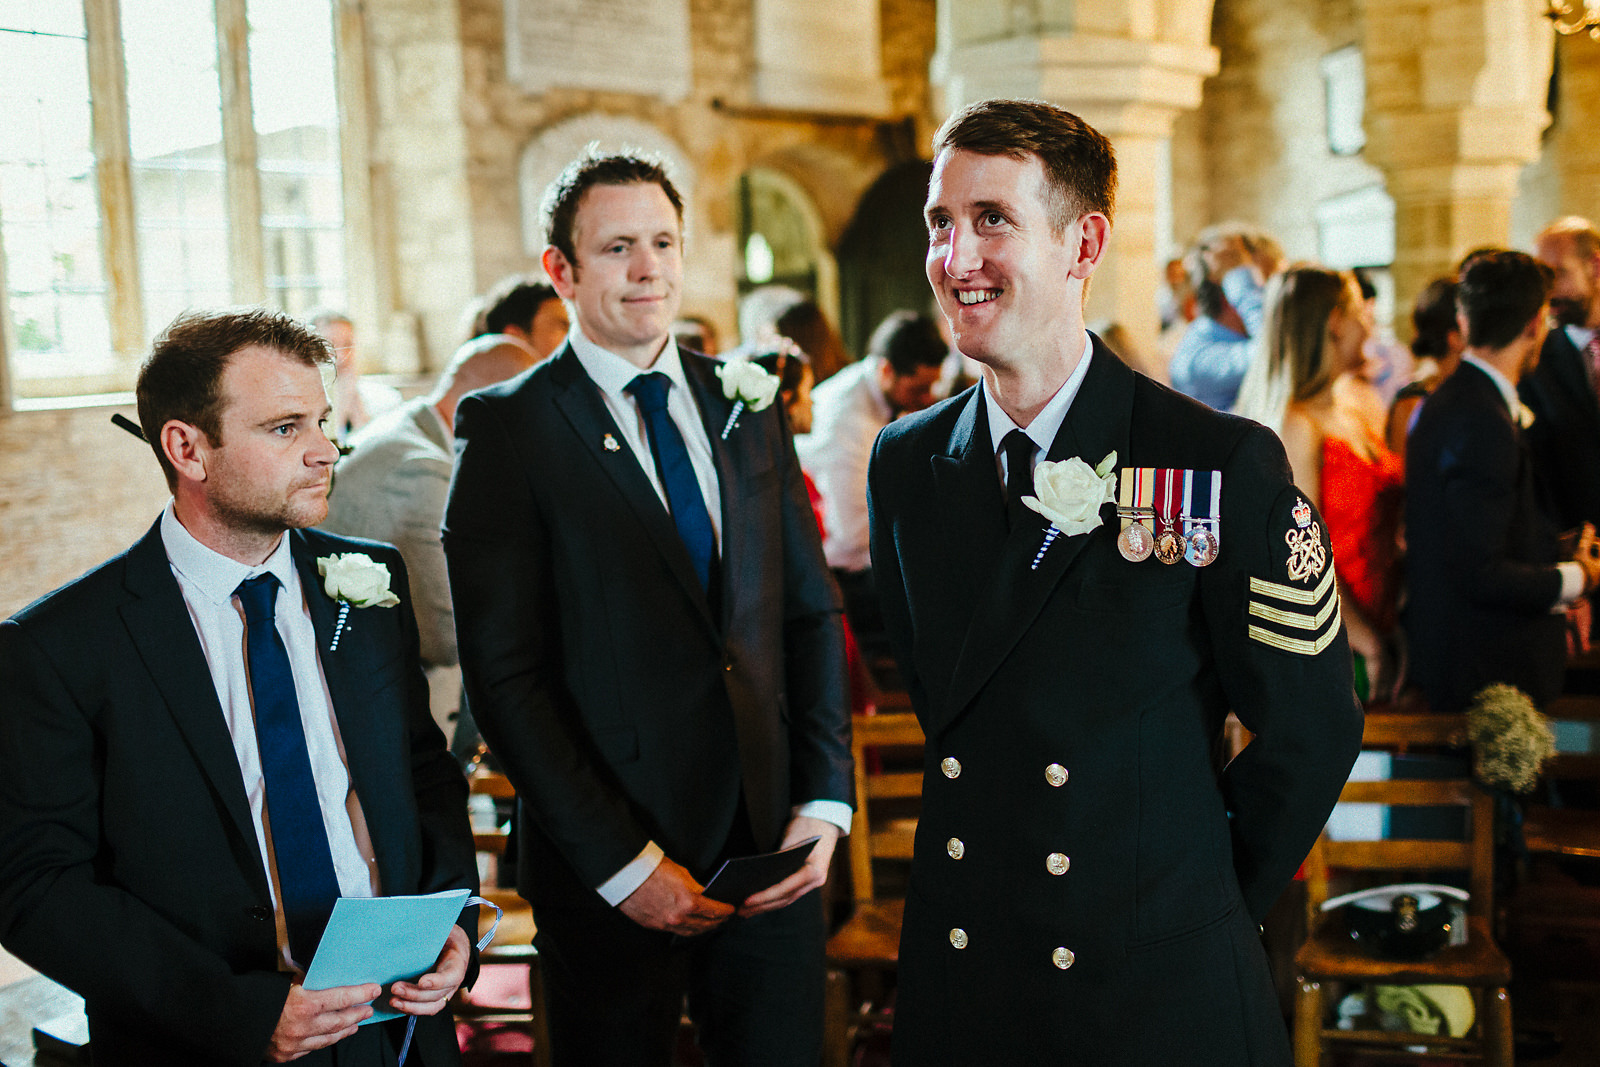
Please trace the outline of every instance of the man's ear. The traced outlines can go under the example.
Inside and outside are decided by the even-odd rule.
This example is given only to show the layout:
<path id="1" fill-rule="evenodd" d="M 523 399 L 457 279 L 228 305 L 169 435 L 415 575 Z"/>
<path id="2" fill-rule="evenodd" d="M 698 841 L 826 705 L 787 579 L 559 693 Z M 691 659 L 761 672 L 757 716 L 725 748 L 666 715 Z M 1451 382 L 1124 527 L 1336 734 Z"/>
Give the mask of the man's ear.
<path id="1" fill-rule="evenodd" d="M 196 426 L 174 419 L 165 423 L 159 433 L 160 447 L 180 480 L 203 482 L 207 478 L 206 465 L 212 446 L 206 435 Z"/>
<path id="2" fill-rule="evenodd" d="M 541 262 L 558 296 L 565 300 L 571 301 L 575 295 L 575 284 L 577 273 L 577 266 L 557 247 L 550 245 L 545 248 L 541 256 Z"/>
<path id="3" fill-rule="evenodd" d="M 1111 222 L 1105 215 L 1098 212 L 1089 212 L 1080 217 L 1075 224 L 1077 246 L 1071 276 L 1087 280 L 1096 270 L 1106 251 L 1111 231 Z"/>

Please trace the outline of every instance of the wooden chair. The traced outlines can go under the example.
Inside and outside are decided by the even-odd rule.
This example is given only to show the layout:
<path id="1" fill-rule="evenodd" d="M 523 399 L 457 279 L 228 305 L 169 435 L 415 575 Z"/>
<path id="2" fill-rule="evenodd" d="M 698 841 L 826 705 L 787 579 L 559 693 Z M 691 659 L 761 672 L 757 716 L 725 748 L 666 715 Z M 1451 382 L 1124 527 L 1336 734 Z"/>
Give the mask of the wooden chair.
<path id="1" fill-rule="evenodd" d="M 531 906 L 513 889 L 485 886 L 479 894 L 502 908 L 504 915 L 494 941 L 480 953 L 480 965 L 514 964 L 527 968 L 529 1004 L 527 1009 L 475 1001 L 470 991 L 459 991 L 450 1008 L 458 1020 L 491 1020 L 525 1027 L 533 1040 L 532 1062 L 537 1067 L 550 1067 L 550 1048 L 544 1008 L 544 993 L 538 952 L 531 942 L 536 929 Z M 505 800 L 514 798 L 514 791 L 505 775 L 490 771 L 480 765 L 468 777 L 470 793 Z M 509 835 L 505 829 L 473 830 L 476 850 L 498 860 L 504 856 Z M 492 908 L 479 907 L 479 938 L 489 931 L 495 917 Z"/>
<path id="2" fill-rule="evenodd" d="M 1407 1055 L 1460 1059 L 1473 1054 L 1491 1067 L 1512 1067 L 1511 1005 L 1507 991 L 1511 966 L 1493 936 L 1494 805 L 1491 795 L 1466 778 L 1348 782 L 1341 794 L 1341 801 L 1399 806 L 1459 806 L 1467 810 L 1470 828 L 1465 840 L 1332 841 L 1321 837 L 1306 862 L 1307 914 L 1311 933 L 1295 956 L 1298 990 L 1294 1016 L 1295 1067 L 1319 1067 L 1331 1047 L 1384 1049 L 1391 1058 L 1402 1049 L 1427 1048 Z M 1467 944 L 1448 946 L 1429 959 L 1415 962 L 1379 959 L 1350 939 L 1341 913 L 1322 914 L 1319 907 L 1329 896 L 1329 867 L 1355 871 L 1416 872 L 1449 870 L 1468 872 Z M 1472 987 L 1478 999 L 1476 1035 L 1461 1038 L 1375 1031 L 1345 1031 L 1326 1027 L 1327 987 L 1333 983 L 1448 984 Z M 1462 716 L 1398 714 L 1369 715 L 1363 744 L 1369 747 L 1406 748 L 1445 746 L 1465 736 L 1465 724 Z"/>
<path id="3" fill-rule="evenodd" d="M 828 981 L 824 1063 L 829 1067 L 845 1067 L 850 1061 L 850 1050 L 865 1028 L 888 1025 L 882 999 L 897 965 L 904 898 L 880 898 L 873 868 L 874 860 L 910 861 L 917 819 L 904 813 L 921 795 L 920 757 L 911 769 L 886 756 L 920 751 L 925 739 L 914 715 L 906 711 L 854 716 L 852 747 L 855 764 L 856 806 L 848 848 L 854 906 L 853 914 L 827 942 Z M 899 817 L 885 817 L 879 812 L 899 801 Z"/>

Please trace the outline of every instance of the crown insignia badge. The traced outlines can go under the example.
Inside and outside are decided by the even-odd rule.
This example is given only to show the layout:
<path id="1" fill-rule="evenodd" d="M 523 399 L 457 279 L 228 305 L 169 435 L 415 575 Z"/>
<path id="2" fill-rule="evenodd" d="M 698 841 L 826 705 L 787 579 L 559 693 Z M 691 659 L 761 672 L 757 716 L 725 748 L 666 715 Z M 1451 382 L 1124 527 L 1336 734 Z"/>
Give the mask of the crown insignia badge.
<path id="1" fill-rule="evenodd" d="M 1304 499 L 1300 497 L 1292 510 L 1292 514 L 1298 528 L 1304 529 L 1310 525 L 1312 520 L 1312 509 Z"/>

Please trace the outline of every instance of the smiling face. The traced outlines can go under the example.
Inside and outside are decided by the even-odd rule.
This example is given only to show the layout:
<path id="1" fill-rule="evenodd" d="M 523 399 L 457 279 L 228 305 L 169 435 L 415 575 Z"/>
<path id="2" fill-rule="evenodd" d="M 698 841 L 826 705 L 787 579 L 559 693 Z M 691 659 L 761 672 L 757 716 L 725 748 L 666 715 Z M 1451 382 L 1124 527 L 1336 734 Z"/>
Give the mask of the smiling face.
<path id="1" fill-rule="evenodd" d="M 960 352 L 993 368 L 1018 364 L 1043 347 L 1082 346 L 1082 288 L 1099 260 L 1104 241 L 1086 253 L 1085 225 L 1105 224 L 1105 216 L 1090 212 L 1068 223 L 1063 234 L 1053 233 L 1044 167 L 1036 155 L 1018 158 L 945 149 L 935 162 L 924 214 L 930 235 L 925 271 Z"/>
<path id="2" fill-rule="evenodd" d="M 560 297 L 572 303 L 580 328 L 591 341 L 643 368 L 651 365 L 664 346 L 679 309 L 682 274 L 681 222 L 663 188 L 651 182 L 622 185 L 595 184 L 584 193 L 574 216 L 573 241 L 576 264 L 555 247 L 545 249 L 544 267 Z"/>
<path id="3" fill-rule="evenodd" d="M 223 404 L 218 442 L 200 436 L 197 452 L 204 473 L 197 490 L 216 525 L 243 537 L 275 537 L 286 529 L 314 526 L 326 517 L 331 470 L 339 454 L 322 429 L 330 410 L 319 369 L 258 345 L 234 353 L 221 377 Z"/>

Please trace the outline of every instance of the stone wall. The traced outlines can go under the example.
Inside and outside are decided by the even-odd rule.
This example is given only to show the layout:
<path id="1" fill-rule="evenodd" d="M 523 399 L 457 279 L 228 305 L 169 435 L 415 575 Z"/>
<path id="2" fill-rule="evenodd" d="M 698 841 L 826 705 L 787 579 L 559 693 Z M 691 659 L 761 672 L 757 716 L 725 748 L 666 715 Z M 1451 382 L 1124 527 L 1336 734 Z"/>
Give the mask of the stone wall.
<path id="1" fill-rule="evenodd" d="M 108 422 L 113 411 L 137 419 L 131 404 L 124 406 L 98 406 L 0 415 L 0 619 L 127 547 L 148 529 L 170 496 L 150 448 Z"/>

